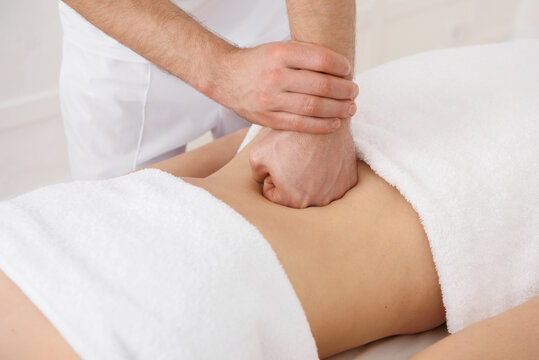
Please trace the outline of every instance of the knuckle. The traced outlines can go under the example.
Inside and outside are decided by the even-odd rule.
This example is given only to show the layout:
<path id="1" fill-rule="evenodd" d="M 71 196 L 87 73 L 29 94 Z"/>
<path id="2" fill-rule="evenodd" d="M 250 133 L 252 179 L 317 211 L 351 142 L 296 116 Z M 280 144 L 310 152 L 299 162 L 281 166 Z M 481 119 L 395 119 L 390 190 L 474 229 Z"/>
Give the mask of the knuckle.
<path id="1" fill-rule="evenodd" d="M 310 204 L 311 206 L 311 199 L 307 191 L 297 191 L 295 194 L 293 201 L 294 205 L 295 208 L 302 209 L 307 208 Z"/>
<path id="2" fill-rule="evenodd" d="M 261 79 L 264 84 L 269 87 L 277 87 L 281 82 L 282 77 L 281 75 L 281 71 L 278 69 L 272 69 L 267 71 L 262 74 L 262 79 Z"/>
<path id="3" fill-rule="evenodd" d="M 305 101 L 303 106 L 305 111 L 306 115 L 315 115 L 318 111 L 320 106 L 319 105 L 319 104 L 314 97 L 308 97 Z"/>
<path id="4" fill-rule="evenodd" d="M 289 207 L 298 209 L 301 208 L 301 207 L 303 200 L 303 195 L 297 192 L 292 192 L 294 193 L 288 193 L 283 204 Z"/>
<path id="5" fill-rule="evenodd" d="M 330 196 L 325 196 L 321 201 L 321 206 L 325 206 L 332 202 L 333 200 L 334 199 Z"/>
<path id="6" fill-rule="evenodd" d="M 262 123 L 261 121 L 261 125 L 276 130 L 281 130 L 286 127 L 286 123 L 281 116 L 276 113 L 269 112 L 264 118 L 264 122 Z"/>
<path id="7" fill-rule="evenodd" d="M 322 79 L 318 81 L 317 82 L 315 85 L 317 92 L 322 95 L 328 95 L 331 89 L 331 85 L 328 79 Z"/>
<path id="8" fill-rule="evenodd" d="M 251 166 L 251 168 L 256 169 L 259 165 L 261 163 L 262 157 L 262 152 L 260 148 L 259 147 L 255 147 L 253 148 L 252 148 L 249 154 L 249 162 Z"/>
<path id="9" fill-rule="evenodd" d="M 285 204 L 286 206 L 297 209 L 301 209 L 301 202 L 298 200 L 291 200 L 286 204 Z"/>
<path id="10" fill-rule="evenodd" d="M 269 93 L 261 91 L 257 95 L 257 101 L 261 107 L 266 108 L 268 108 L 272 103 L 273 102 L 273 98 Z"/>
<path id="11" fill-rule="evenodd" d="M 251 113 L 251 116 L 247 117 L 245 117 L 248 121 L 254 124 L 257 124 L 266 127 L 270 127 L 273 122 L 273 118 L 271 112 L 266 111 L 261 109 L 258 109 L 260 110 Z M 257 147 L 261 146 L 261 144 L 258 144 L 254 146 Z"/>
<path id="12" fill-rule="evenodd" d="M 290 130 L 295 131 L 300 131 L 302 127 L 302 118 L 298 116 L 294 116 L 290 118 L 289 124 Z"/>
<path id="13" fill-rule="evenodd" d="M 264 127 L 271 127 L 271 118 L 268 117 L 263 114 L 259 113 L 257 113 L 256 116 L 246 119 L 249 121 L 254 124 L 256 124 L 260 125 Z"/>
<path id="14" fill-rule="evenodd" d="M 268 55 L 275 60 L 279 60 L 286 56 L 286 54 L 288 51 L 288 47 L 283 43 L 273 43 L 269 50 L 269 54 Z"/>
<path id="15" fill-rule="evenodd" d="M 300 209 L 304 209 L 308 207 L 310 204 L 310 199 L 307 197 L 303 197 L 301 200 L 299 207 Z"/>
<path id="16" fill-rule="evenodd" d="M 331 66 L 333 61 L 331 55 L 325 52 L 320 54 L 319 55 L 317 59 L 318 65 L 323 68 L 327 68 Z"/>

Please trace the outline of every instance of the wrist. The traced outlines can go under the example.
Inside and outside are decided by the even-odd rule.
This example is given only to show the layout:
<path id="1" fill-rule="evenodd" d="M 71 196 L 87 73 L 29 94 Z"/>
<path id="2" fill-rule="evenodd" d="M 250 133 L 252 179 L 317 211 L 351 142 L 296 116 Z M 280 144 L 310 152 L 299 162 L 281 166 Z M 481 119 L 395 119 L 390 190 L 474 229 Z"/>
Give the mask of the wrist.
<path id="1" fill-rule="evenodd" d="M 294 137 L 302 139 L 301 141 L 316 146 L 318 146 L 314 144 L 343 144 L 348 142 L 352 138 L 351 134 L 350 125 L 350 118 L 345 119 L 341 119 L 341 124 L 339 128 L 332 133 L 322 134 L 314 134 L 298 132 L 285 131 Z"/>
<path id="2" fill-rule="evenodd" d="M 231 94 L 229 90 L 234 77 L 233 74 L 235 69 L 234 60 L 237 55 L 242 49 L 225 42 L 227 44 L 219 44 L 208 61 L 203 72 L 202 82 L 200 88 L 197 89 L 213 100 L 221 104 L 229 107 L 230 99 Z"/>
<path id="3" fill-rule="evenodd" d="M 350 130 L 350 128 L 351 118 L 347 118 L 345 119 L 341 119 L 341 124 L 339 128 L 338 128 L 336 132 L 338 131 L 345 132 L 349 132 Z"/>

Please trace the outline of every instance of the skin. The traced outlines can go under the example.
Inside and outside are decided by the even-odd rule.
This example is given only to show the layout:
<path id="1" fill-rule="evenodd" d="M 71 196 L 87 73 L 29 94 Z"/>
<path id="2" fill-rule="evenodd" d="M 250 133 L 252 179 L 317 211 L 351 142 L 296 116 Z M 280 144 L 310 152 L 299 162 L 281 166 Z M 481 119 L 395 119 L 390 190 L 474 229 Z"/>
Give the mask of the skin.
<path id="1" fill-rule="evenodd" d="M 70 6 L 95 26 L 158 66 L 191 85 L 196 89 L 219 103 L 235 111 L 250 122 L 275 128 L 314 133 L 326 133 L 334 131 L 340 123 L 338 119 L 347 115 L 359 90 L 352 81 L 343 79 L 352 69 L 349 61 L 342 55 L 317 44 L 303 44 L 292 42 L 281 42 L 265 44 L 251 48 L 241 48 L 229 43 L 205 28 L 188 14 L 167 0 L 63 0 Z M 292 80 L 286 84 L 281 83 L 283 78 Z"/>
<path id="2" fill-rule="evenodd" d="M 259 184 L 251 179 L 248 161 L 249 146 L 224 166 L 244 135 L 237 132 L 205 147 L 155 165 L 207 190 L 226 202 L 259 228 L 278 256 L 300 300 L 310 325 L 321 358 L 391 335 L 415 333 L 435 327 L 445 321 L 438 280 L 427 240 L 417 215 L 396 189 L 375 174 L 365 163 L 358 161 L 358 184 L 341 199 L 327 206 L 298 210 L 277 205 L 261 196 Z M 499 354 L 518 354 L 517 358 L 532 359 L 537 350 L 539 304 L 537 299 L 531 301 L 492 319 L 486 320 L 447 338 L 427 350 L 423 358 L 487 358 L 498 349 L 505 350 Z M 0 359 L 70 359 L 78 357 L 50 323 L 13 283 L 0 271 Z M 258 141 L 266 134 L 261 134 L 254 142 Z"/>
<path id="3" fill-rule="evenodd" d="M 443 360 L 458 359 L 463 360 L 486 359 L 494 360 L 517 359 L 530 360 L 537 359 L 539 352 L 539 295 L 519 306 L 503 313 L 473 325 L 432 345 L 413 357 L 412 360 Z"/>
<path id="4" fill-rule="evenodd" d="M 432 328 L 444 322 L 444 314 L 437 278 L 428 243 L 416 213 L 396 190 L 372 172 L 364 162 L 358 162 L 358 184 L 341 199 L 325 207 L 312 207 L 300 210 L 281 206 L 263 198 L 260 193 L 260 185 L 251 179 L 248 163 L 249 145 L 227 165 L 205 179 L 189 178 L 185 180 L 203 188 L 230 205 L 258 228 L 274 249 L 288 276 L 305 311 L 321 357 L 323 358 L 374 340 L 395 334 L 412 333 Z M 269 132 L 268 128 L 254 140 L 255 144 Z"/>
<path id="5" fill-rule="evenodd" d="M 63 0 L 70 6 L 96 26 L 150 61 L 186 82 L 215 101 L 233 110 L 248 121 L 277 129 L 295 131 L 289 134 L 278 133 L 271 137 L 274 141 L 258 149 L 252 161 L 255 178 L 275 188 L 264 192 L 268 199 L 281 204 L 294 207 L 305 207 L 309 205 L 324 205 L 341 196 L 356 183 L 356 168 L 347 120 L 356 110 L 355 100 L 360 89 L 351 81 L 353 70 L 353 54 L 355 46 L 355 0 L 287 0 L 292 37 L 301 41 L 271 43 L 245 49 L 236 47 L 206 29 L 189 15 L 167 0 Z M 270 151 L 277 143 L 285 146 L 278 153 Z M 314 175 L 321 169 L 329 176 L 323 178 Z M 323 136 L 310 136 L 298 133 L 327 134 Z M 276 158 L 281 158 L 282 167 L 277 166 Z M 346 161 L 333 161 L 340 158 Z"/>
<path id="6" fill-rule="evenodd" d="M 341 127 L 334 133 L 322 135 L 275 130 L 254 147 L 250 157 L 253 177 L 257 182 L 263 183 L 262 192 L 265 197 L 275 203 L 296 208 L 305 208 L 309 206 L 324 206 L 341 197 L 357 182 L 357 165 L 355 155 L 355 148 L 349 128 L 350 118 L 356 110 L 354 106 L 343 120 Z M 294 40 L 322 45 L 344 55 L 353 65 L 355 52 L 355 32 L 356 15 L 355 0 L 337 0 L 338 7 L 334 1 L 322 0 L 288 0 L 287 5 L 290 23 L 291 35 Z M 346 77 L 352 79 L 353 71 Z"/>

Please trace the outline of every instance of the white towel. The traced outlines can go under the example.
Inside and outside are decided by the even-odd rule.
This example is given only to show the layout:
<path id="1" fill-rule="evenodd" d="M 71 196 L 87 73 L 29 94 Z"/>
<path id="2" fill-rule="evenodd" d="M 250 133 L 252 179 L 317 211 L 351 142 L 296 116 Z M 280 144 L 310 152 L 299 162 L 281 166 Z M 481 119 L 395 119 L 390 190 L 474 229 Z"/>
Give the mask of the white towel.
<path id="1" fill-rule="evenodd" d="M 377 174 L 396 187 L 418 212 L 429 240 L 443 294 L 448 330 L 452 333 L 476 322 L 503 312 L 539 294 L 539 40 L 526 39 L 500 44 L 441 50 L 400 59 L 365 72 L 356 78 L 361 90 L 358 100 L 358 111 L 350 123 L 358 154 Z M 260 131 L 260 126 L 252 126 L 246 138 L 251 139 Z"/>
<path id="2" fill-rule="evenodd" d="M 381 177 L 398 188 L 418 213 L 428 237 L 442 290 L 449 331 L 453 333 L 473 323 L 497 314 L 522 303 L 539 293 L 539 40 L 520 40 L 502 44 L 443 50 L 410 57 L 387 64 L 362 74 L 358 79 L 361 90 L 357 114 L 351 126 L 359 154 Z"/>
<path id="3" fill-rule="evenodd" d="M 270 246 L 256 229 L 232 209 L 203 190 L 159 170 L 146 170 L 128 176 L 106 181 L 69 183 L 48 187 L 0 204 L 0 269 L 13 280 L 59 331 L 76 352 L 85 359 L 317 359 L 317 351 L 303 310 L 285 273 Z"/>

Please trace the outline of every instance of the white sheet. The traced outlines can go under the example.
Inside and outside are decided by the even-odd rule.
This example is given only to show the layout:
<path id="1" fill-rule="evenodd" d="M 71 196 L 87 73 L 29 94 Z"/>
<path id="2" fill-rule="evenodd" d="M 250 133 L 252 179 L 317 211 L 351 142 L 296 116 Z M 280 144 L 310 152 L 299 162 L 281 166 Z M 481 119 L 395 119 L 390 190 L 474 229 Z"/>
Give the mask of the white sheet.
<path id="1" fill-rule="evenodd" d="M 327 360 L 404 360 L 408 359 L 430 345 L 442 339 L 448 335 L 445 325 L 434 329 L 417 334 L 396 336 L 380 340 L 334 356 Z"/>

